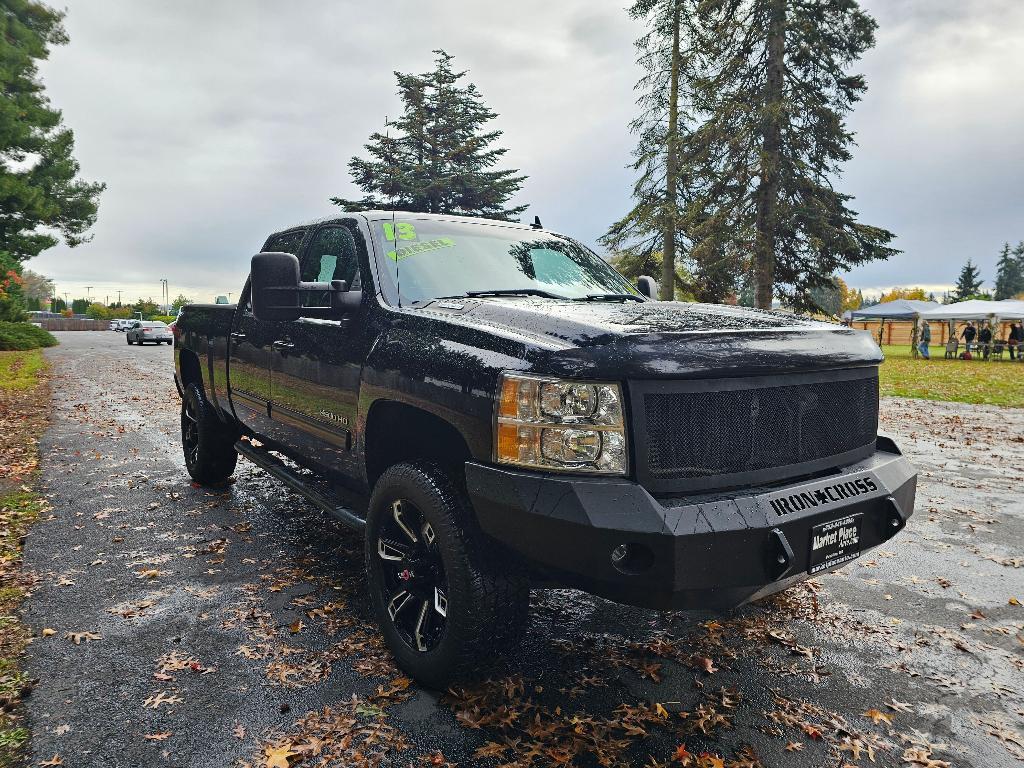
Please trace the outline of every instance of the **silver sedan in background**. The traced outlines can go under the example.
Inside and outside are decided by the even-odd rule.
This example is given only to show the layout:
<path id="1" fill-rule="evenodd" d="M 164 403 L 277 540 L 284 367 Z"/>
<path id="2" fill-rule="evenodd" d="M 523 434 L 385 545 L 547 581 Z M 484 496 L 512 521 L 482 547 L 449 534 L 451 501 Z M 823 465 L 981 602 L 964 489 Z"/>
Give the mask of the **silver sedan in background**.
<path id="1" fill-rule="evenodd" d="M 142 345 L 148 342 L 173 344 L 173 337 L 171 331 L 165 322 L 158 321 L 135 321 L 137 322 L 126 331 L 126 337 L 128 345 L 137 344 Z"/>

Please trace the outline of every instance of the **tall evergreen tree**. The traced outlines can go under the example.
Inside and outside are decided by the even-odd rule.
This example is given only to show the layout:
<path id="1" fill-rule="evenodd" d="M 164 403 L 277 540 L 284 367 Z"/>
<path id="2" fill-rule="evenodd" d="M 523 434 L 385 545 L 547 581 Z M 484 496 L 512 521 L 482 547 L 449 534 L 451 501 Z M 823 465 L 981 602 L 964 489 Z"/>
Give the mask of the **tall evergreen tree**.
<path id="1" fill-rule="evenodd" d="M 980 272 L 977 266 L 973 264 L 972 260 L 968 259 L 961 271 L 954 289 L 953 298 L 954 301 L 963 301 L 975 296 L 980 293 L 983 282 L 980 276 Z"/>
<path id="2" fill-rule="evenodd" d="M 639 115 L 629 126 L 638 139 L 631 168 L 639 174 L 633 188 L 634 208 L 612 225 L 600 241 L 614 251 L 621 262 L 645 267 L 642 273 L 660 275 L 660 298 L 667 300 L 679 294 L 703 301 L 721 301 L 737 290 L 739 258 L 733 244 L 712 238 L 695 238 L 690 230 L 699 232 L 704 220 L 684 221 L 682 211 L 694 191 L 687 176 L 681 172 L 680 152 L 693 121 L 691 89 L 694 60 L 693 37 L 689 32 L 693 22 L 694 0 L 636 0 L 627 11 L 631 18 L 644 21 L 647 30 L 636 40 L 637 61 L 643 73 L 636 86 Z"/>
<path id="3" fill-rule="evenodd" d="M 490 146 L 503 134 L 497 130 L 486 130 L 484 126 L 498 115 L 483 103 L 482 96 L 473 83 L 463 86 L 459 83 L 467 72 L 452 69 L 453 57 L 442 50 L 435 50 L 434 70 L 420 74 L 395 73 L 403 106 L 402 117 L 386 123 L 386 133 L 374 132 L 365 146 L 370 158 L 353 157 L 349 163 L 350 175 L 366 195 L 360 200 L 330 198 L 333 203 L 349 208 L 373 208 L 394 207 L 418 212 L 455 214 L 510 219 L 522 213 L 528 206 L 506 207 L 509 200 L 521 187 L 526 178 L 516 170 L 494 170 L 508 149 Z"/>
<path id="4" fill-rule="evenodd" d="M 1011 251 L 1008 241 L 1004 245 L 997 263 L 997 276 L 995 282 L 995 299 L 999 300 L 1012 298 L 1024 291 L 1024 243 Z"/>
<path id="5" fill-rule="evenodd" d="M 754 284 L 757 306 L 768 308 L 775 294 L 796 309 L 818 309 L 810 291 L 829 287 L 832 274 L 899 252 L 887 245 L 895 235 L 883 229 L 860 223 L 848 204 L 852 198 L 832 186 L 843 162 L 849 160 L 853 136 L 843 121 L 866 88 L 863 76 L 847 73 L 850 66 L 874 44 L 875 21 L 853 0 L 706 0 L 696 5 L 689 31 L 693 49 L 699 52 L 690 85 L 699 122 L 681 144 L 681 173 L 694 189 L 683 215 L 683 225 L 696 240 L 730 245 L 735 252 L 751 254 L 749 275 Z"/>
<path id="6" fill-rule="evenodd" d="M 51 46 L 66 44 L 69 40 L 61 23 L 64 14 L 34 0 L 0 0 L 0 85 L 4 94 L 0 104 L 0 274 L 20 270 L 20 264 L 58 243 L 59 239 L 73 247 L 87 240 L 86 232 L 96 220 L 99 195 L 106 185 L 78 180 L 79 165 L 73 156 L 73 132 L 62 124 L 61 113 L 50 105 L 38 72 L 38 62 L 48 57 Z"/>

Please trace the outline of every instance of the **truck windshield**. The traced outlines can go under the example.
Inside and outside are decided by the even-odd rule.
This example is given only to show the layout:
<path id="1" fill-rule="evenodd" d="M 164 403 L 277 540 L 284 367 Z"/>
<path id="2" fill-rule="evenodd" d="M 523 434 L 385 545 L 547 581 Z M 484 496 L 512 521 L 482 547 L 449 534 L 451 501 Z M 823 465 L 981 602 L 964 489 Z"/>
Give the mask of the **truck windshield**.
<path id="1" fill-rule="evenodd" d="M 455 222 L 408 217 L 372 222 L 373 233 L 382 259 L 386 295 L 393 298 L 399 295 L 403 304 L 443 297 L 492 292 L 512 293 L 520 290 L 531 295 L 573 299 L 622 295 L 639 296 L 638 291 L 599 257 L 571 240 L 544 232 L 484 223 Z"/>

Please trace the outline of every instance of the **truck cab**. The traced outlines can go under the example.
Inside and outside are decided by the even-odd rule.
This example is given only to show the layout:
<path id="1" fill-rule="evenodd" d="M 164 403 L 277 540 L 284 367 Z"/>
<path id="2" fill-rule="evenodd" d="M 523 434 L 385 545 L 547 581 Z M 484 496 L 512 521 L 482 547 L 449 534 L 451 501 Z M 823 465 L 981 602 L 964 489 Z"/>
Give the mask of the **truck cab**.
<path id="1" fill-rule="evenodd" d="M 182 397 L 182 437 L 188 471 L 197 482 L 220 483 L 231 474 L 239 452 L 364 535 L 368 590 L 385 639 L 402 668 L 424 683 L 442 688 L 483 668 L 489 658 L 515 644 L 527 624 L 530 587 L 573 586 L 616 601 L 653 608 L 730 608 L 843 565 L 898 533 L 913 512 L 916 473 L 889 438 L 878 434 L 878 348 L 865 333 L 793 315 L 726 306 L 652 301 L 646 281 L 635 287 L 582 243 L 536 226 L 447 215 L 371 211 L 345 214 L 275 232 L 264 242 L 235 305 L 186 305 L 175 325 L 176 382 Z"/>

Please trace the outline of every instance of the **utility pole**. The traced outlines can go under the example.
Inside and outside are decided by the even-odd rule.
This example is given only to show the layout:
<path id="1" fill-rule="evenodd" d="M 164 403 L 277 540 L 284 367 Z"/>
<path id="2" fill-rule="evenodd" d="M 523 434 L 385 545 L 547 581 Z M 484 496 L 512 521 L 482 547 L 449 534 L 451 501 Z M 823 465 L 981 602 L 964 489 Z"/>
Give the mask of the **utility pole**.
<path id="1" fill-rule="evenodd" d="M 118 307 L 122 306 L 121 305 L 121 295 L 122 291 L 118 290 L 117 292 L 118 296 L 118 301 L 117 299 Z"/>
<path id="2" fill-rule="evenodd" d="M 92 287 L 93 286 L 86 286 L 87 296 L 86 295 L 87 303 L 87 304 L 91 303 L 91 299 L 90 294 Z"/>

